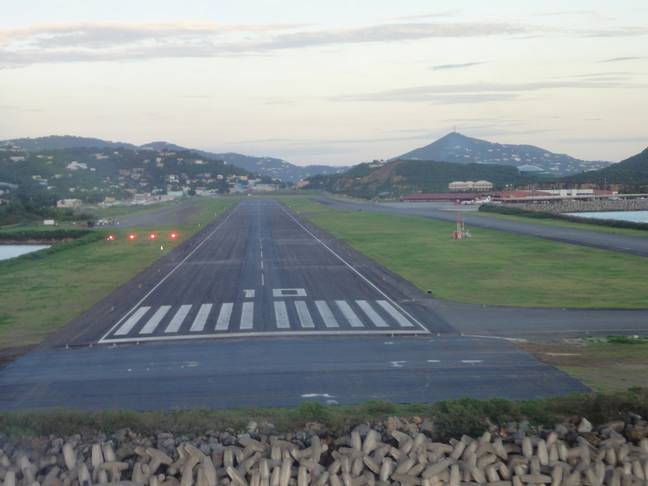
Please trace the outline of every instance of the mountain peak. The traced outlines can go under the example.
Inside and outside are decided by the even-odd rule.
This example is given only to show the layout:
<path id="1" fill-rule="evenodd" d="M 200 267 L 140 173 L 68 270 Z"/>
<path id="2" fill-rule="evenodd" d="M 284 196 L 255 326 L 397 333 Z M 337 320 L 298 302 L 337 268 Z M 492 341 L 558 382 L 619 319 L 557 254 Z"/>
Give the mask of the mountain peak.
<path id="1" fill-rule="evenodd" d="M 599 169 L 608 166 L 609 162 L 590 162 L 574 158 L 564 154 L 556 154 L 538 147 L 527 145 L 517 145 L 493 143 L 488 141 L 470 137 L 455 131 L 447 134 L 428 145 L 414 150 L 398 157 L 399 159 L 408 160 L 439 161 L 463 164 L 474 163 L 483 164 L 506 165 L 525 168 L 533 167 L 535 172 L 542 172 L 559 176 L 582 172 L 583 171 Z"/>

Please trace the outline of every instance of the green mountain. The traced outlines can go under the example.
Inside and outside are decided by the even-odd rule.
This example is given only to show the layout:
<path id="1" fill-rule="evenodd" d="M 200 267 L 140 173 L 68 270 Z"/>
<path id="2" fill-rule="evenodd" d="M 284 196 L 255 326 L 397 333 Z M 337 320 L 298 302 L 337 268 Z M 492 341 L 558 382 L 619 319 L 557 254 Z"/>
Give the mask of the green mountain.
<path id="1" fill-rule="evenodd" d="M 205 189 L 226 192 L 239 182 L 256 176 L 244 170 L 220 161 L 209 159 L 195 152 L 145 149 L 123 147 L 87 148 L 83 147 L 35 151 L 28 151 L 5 145 L 0 147 L 0 189 L 11 195 L 27 195 L 31 198 L 45 199 L 50 203 L 57 199 L 76 198 L 89 202 L 99 202 L 107 196 L 122 199 L 129 198 L 135 193 L 165 194 L 170 191 Z"/>
<path id="2" fill-rule="evenodd" d="M 587 161 L 576 159 L 565 154 L 557 154 L 532 145 L 518 145 L 494 143 L 480 139 L 468 137 L 456 132 L 452 132 L 432 143 L 399 156 L 399 160 L 437 160 L 462 164 L 476 163 L 514 166 L 525 172 L 550 174 L 554 176 L 559 176 L 607 167 L 611 163 L 599 161 Z"/>
<path id="3" fill-rule="evenodd" d="M 216 153 L 184 147 L 165 141 L 157 141 L 138 146 L 129 143 L 107 141 L 95 138 L 90 138 L 70 136 L 49 136 L 37 138 L 22 138 L 4 141 L 0 141 L 0 145 L 9 146 L 26 151 L 35 151 L 80 148 L 120 148 L 160 150 L 191 151 L 211 160 L 222 161 L 250 172 L 288 183 L 292 183 L 319 174 L 334 174 L 344 172 L 349 167 L 342 167 L 322 165 L 299 166 L 278 158 L 270 157 L 258 157 L 229 152 L 225 153 Z"/>
<path id="4" fill-rule="evenodd" d="M 643 190 L 648 190 L 648 148 L 642 152 L 609 167 L 600 170 L 582 173 L 568 177 L 564 179 L 567 182 L 580 184 L 585 183 L 592 183 L 601 185 L 616 184 L 627 186 L 628 190 L 638 190 L 643 187 Z"/>
<path id="5" fill-rule="evenodd" d="M 493 183 L 496 189 L 511 184 L 515 185 L 533 181 L 531 177 L 522 175 L 516 167 L 501 165 L 479 164 L 459 164 L 451 162 L 395 160 L 386 163 L 378 162 L 359 164 L 343 174 L 326 176 L 320 175 L 308 179 L 308 189 L 317 189 L 359 197 L 370 198 L 378 196 L 385 197 L 397 197 L 404 194 L 423 192 L 448 192 L 448 184 L 453 181 L 478 180 L 487 180 Z"/>

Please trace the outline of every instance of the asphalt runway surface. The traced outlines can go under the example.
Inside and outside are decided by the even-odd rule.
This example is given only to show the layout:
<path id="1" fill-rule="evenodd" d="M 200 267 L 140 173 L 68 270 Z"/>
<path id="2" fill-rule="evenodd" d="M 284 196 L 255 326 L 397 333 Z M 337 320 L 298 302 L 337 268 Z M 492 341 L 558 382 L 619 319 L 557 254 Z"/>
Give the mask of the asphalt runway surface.
<path id="1" fill-rule="evenodd" d="M 470 396 L 478 398 L 504 397 L 514 399 L 543 397 L 588 390 L 578 381 L 516 349 L 509 342 L 455 337 L 385 337 L 365 336 L 334 337 L 266 338 L 160 343 L 45 351 L 27 354 L 0 372 L 0 410 L 23 410 L 62 407 L 91 410 L 125 408 L 139 410 L 164 409 L 293 406 L 305 400 L 316 400 L 323 403 L 352 404 L 372 400 L 385 400 L 397 403 L 426 402 Z"/>
<path id="2" fill-rule="evenodd" d="M 580 229 L 505 220 L 489 217 L 482 217 L 475 211 L 462 211 L 464 223 L 469 227 L 478 227 L 529 236 L 533 236 L 560 242 L 626 253 L 641 256 L 648 256 L 648 238 L 584 230 Z M 367 202 L 344 201 L 325 197 L 314 197 L 316 201 L 338 209 L 386 213 L 391 214 L 420 216 L 441 221 L 456 222 L 456 216 L 454 211 L 446 209 L 437 209 L 425 204 L 418 206 L 414 204 L 382 204 Z"/>
<path id="3" fill-rule="evenodd" d="M 404 280 L 306 222 L 274 200 L 244 200 L 71 323 L 40 347 L 0 370 L 0 409 L 9 410 L 53 407 L 162 409 L 189 407 L 287 406 L 309 399 L 345 404 L 377 399 L 399 402 L 433 401 L 463 396 L 529 398 L 587 390 L 582 384 L 514 347 L 507 339 L 492 339 L 499 335 L 518 335 L 534 328 L 575 326 L 564 311 L 485 308 L 434 301 Z"/>

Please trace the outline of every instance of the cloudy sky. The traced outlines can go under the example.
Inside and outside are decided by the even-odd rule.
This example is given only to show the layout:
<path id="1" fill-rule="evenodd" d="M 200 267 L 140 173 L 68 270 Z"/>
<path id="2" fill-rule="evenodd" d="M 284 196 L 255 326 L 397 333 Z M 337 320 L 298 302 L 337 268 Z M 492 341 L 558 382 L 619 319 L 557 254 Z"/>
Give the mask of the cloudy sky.
<path id="1" fill-rule="evenodd" d="M 140 143 L 161 139 L 202 149 L 279 156 L 299 164 L 318 163 L 344 164 L 393 156 L 428 143 L 456 127 L 463 134 L 505 143 L 529 143 L 588 159 L 620 160 L 648 147 L 648 3 L 644 0 L 464 0 L 442 1 L 418 0 L 236 0 L 0 0 L 0 139 L 55 134 L 71 134 Z"/>

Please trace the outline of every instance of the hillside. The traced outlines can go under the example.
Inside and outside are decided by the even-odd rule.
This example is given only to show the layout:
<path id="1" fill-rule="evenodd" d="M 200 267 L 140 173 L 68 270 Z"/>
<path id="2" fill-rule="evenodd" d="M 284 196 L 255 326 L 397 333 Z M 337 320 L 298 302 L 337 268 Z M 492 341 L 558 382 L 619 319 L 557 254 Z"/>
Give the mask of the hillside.
<path id="1" fill-rule="evenodd" d="M 527 173 L 542 173 L 561 176 L 586 171 L 599 169 L 609 166 L 610 162 L 592 161 L 586 161 L 574 158 L 564 154 L 556 154 L 532 145 L 514 145 L 494 143 L 465 136 L 457 132 L 453 132 L 424 147 L 418 148 L 396 158 L 403 160 L 436 160 L 464 164 L 474 163 L 483 164 L 493 164 L 514 166 Z"/>
<path id="2" fill-rule="evenodd" d="M 648 190 L 648 148 L 642 152 L 618 163 L 606 168 L 600 170 L 582 173 L 565 178 L 566 182 L 582 184 L 583 183 L 593 183 L 601 185 L 618 184 L 625 186 L 630 190 L 639 190 L 643 191 Z"/>
<path id="3" fill-rule="evenodd" d="M 211 190 L 224 193 L 237 184 L 255 176 L 244 170 L 215 160 L 211 160 L 191 151 L 155 151 L 151 149 L 112 148 L 71 148 L 33 152 L 0 146 L 0 182 L 8 195 L 25 194 L 49 201 L 66 198 L 76 198 L 89 202 L 100 202 L 106 197 L 126 199 L 137 193 L 165 194 L 169 192 L 200 190 Z"/>
<path id="4" fill-rule="evenodd" d="M 385 197 L 397 197 L 404 194 L 420 192 L 448 192 L 448 184 L 453 181 L 464 180 L 487 180 L 494 183 L 497 189 L 509 184 L 521 184 L 531 179 L 521 175 L 516 167 L 500 165 L 474 164 L 460 164 L 449 162 L 395 160 L 387 163 L 374 162 L 357 165 L 344 174 L 329 176 L 316 176 L 309 179 L 308 189 L 317 189 L 359 197 L 370 198 L 378 196 Z"/>
<path id="5" fill-rule="evenodd" d="M 118 142 L 112 142 L 94 138 L 67 136 L 49 136 L 37 138 L 24 138 L 0 141 L 0 145 L 9 145 L 24 151 L 35 151 L 80 148 L 126 148 L 135 149 L 139 148 L 157 151 L 163 150 L 186 151 L 191 151 L 205 158 L 222 161 L 250 172 L 289 183 L 293 183 L 318 174 L 332 174 L 344 172 L 349 167 L 340 167 L 321 165 L 299 166 L 277 158 L 252 156 L 235 153 L 216 153 L 184 147 L 165 141 L 156 141 L 139 146 Z"/>

